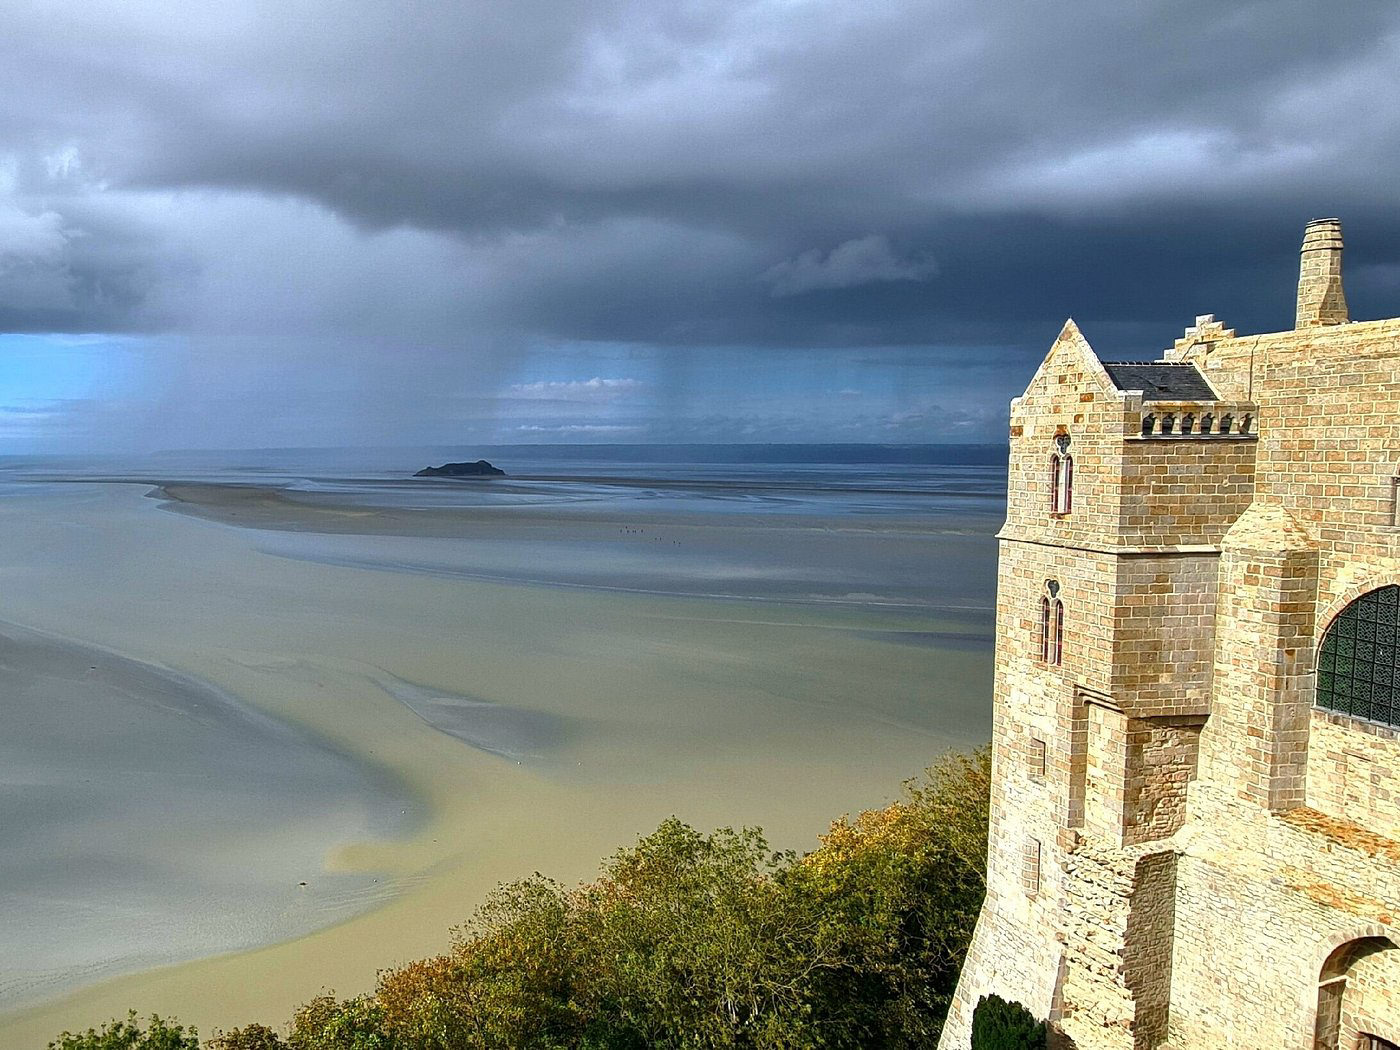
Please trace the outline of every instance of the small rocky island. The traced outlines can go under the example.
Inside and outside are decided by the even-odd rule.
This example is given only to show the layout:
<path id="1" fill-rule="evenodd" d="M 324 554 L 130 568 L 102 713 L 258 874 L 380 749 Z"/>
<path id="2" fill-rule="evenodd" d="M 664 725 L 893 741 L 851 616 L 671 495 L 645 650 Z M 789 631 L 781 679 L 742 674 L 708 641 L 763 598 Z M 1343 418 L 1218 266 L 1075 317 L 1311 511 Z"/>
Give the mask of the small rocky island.
<path id="1" fill-rule="evenodd" d="M 478 477 L 505 476 L 505 472 L 483 459 L 473 462 L 465 462 L 447 463 L 441 466 L 424 468 L 416 473 L 414 477 Z"/>

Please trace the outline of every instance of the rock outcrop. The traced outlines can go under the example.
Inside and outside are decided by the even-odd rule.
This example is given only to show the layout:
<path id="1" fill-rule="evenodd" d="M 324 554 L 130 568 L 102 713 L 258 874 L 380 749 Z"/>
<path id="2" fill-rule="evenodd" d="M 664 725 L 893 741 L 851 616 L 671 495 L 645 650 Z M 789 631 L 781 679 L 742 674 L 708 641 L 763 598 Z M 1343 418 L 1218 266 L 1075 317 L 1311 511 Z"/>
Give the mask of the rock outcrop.
<path id="1" fill-rule="evenodd" d="M 447 463 L 441 466 L 424 468 L 416 473 L 414 477 L 481 477 L 504 476 L 505 472 L 485 460 L 479 460 L 474 462 L 465 462 Z"/>

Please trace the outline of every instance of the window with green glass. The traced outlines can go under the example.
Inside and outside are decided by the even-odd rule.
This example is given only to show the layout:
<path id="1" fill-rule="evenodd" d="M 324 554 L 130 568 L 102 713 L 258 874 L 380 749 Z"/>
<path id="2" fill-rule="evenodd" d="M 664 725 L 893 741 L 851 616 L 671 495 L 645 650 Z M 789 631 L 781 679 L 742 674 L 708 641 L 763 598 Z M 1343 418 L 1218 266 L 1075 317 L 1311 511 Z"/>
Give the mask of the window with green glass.
<path id="1" fill-rule="evenodd" d="M 1332 622 L 1324 638 L 1319 657 L 1317 680 L 1317 704 L 1326 709 L 1393 726 L 1400 726 L 1400 670 L 1396 667 L 1400 654 L 1400 586 L 1391 585 L 1369 592 L 1347 606 Z"/>

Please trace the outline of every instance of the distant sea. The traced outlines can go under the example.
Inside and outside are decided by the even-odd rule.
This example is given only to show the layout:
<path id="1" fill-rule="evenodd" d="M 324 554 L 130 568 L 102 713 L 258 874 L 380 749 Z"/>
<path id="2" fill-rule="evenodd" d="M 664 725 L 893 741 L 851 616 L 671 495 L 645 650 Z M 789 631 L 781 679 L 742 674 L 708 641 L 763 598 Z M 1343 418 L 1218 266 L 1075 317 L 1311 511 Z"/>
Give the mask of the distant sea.
<path id="1" fill-rule="evenodd" d="M 1008 446 L 995 444 L 883 444 L 861 443 L 787 444 L 768 443 L 684 444 L 530 444 L 166 450 L 147 454 L 102 454 L 23 456 L 0 456 L 0 470 L 68 474 L 211 471 L 263 475 L 310 473 L 401 474 L 410 465 L 485 458 L 499 465 L 515 465 L 516 472 L 583 471 L 604 467 L 631 472 L 659 467 L 697 475 L 716 469 L 739 467 L 780 469 L 896 465 L 913 468 L 948 466 L 1006 468 Z"/>
<path id="2" fill-rule="evenodd" d="M 909 444 L 731 444 L 725 445 L 521 444 L 516 445 L 172 451 L 137 457 L 0 458 L 0 481 L 78 480 L 252 486 L 280 491 L 289 509 L 373 509 L 384 513 L 455 512 L 473 543 L 446 547 L 439 541 L 317 536 L 325 530 L 301 521 L 260 543 L 266 553 L 325 563 L 446 576 L 660 594 L 954 610 L 979 616 L 989 640 L 994 593 L 994 534 L 1004 517 L 1007 448 L 995 445 Z M 508 472 L 505 478 L 413 478 L 421 467 L 484 458 Z M 665 544 L 616 546 L 598 526 L 610 522 L 623 529 L 689 529 Z M 577 523 L 575 532 L 545 536 L 530 525 Z"/>

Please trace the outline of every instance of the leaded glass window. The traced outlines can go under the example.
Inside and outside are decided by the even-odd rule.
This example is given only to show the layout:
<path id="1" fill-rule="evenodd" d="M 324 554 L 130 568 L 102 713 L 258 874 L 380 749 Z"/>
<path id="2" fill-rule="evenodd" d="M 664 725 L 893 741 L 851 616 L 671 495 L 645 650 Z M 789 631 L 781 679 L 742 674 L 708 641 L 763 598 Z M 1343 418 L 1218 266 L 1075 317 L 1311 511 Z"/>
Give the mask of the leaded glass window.
<path id="1" fill-rule="evenodd" d="M 1400 726 L 1400 629 L 1400 586 L 1391 585 L 1369 592 L 1350 604 L 1335 618 L 1324 637 L 1319 657 L 1317 681 L 1317 705 L 1356 717 L 1395 726 Z"/>

